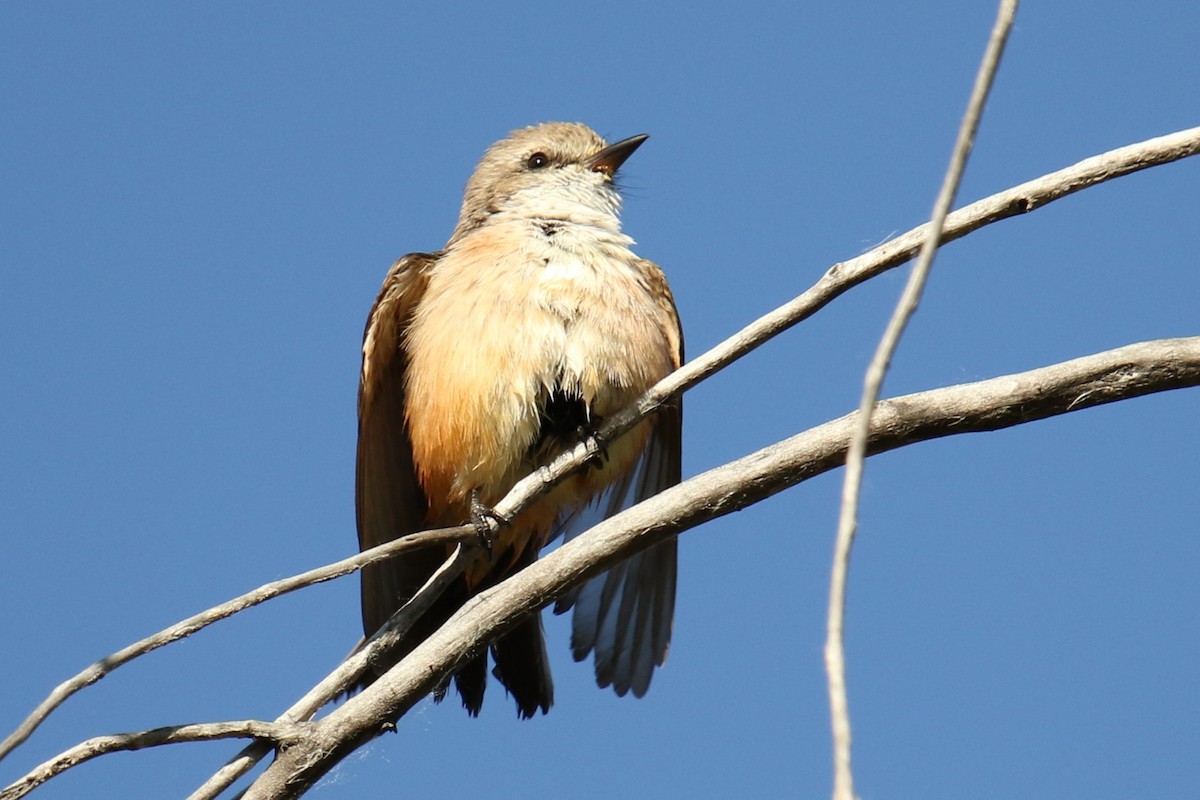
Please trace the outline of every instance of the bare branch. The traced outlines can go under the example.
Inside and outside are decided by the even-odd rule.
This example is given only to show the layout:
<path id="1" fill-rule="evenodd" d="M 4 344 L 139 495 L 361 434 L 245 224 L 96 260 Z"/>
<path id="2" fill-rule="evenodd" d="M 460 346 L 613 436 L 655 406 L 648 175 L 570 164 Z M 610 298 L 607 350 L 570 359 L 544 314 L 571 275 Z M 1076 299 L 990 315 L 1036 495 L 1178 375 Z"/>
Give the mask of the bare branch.
<path id="1" fill-rule="evenodd" d="M 270 742 L 276 746 L 283 746 L 303 739 L 306 723 L 269 723 L 252 720 L 170 726 L 144 731 L 99 736 L 87 740 L 43 763 L 17 781 L 0 791 L 0 800 L 17 800 L 51 778 L 89 760 L 112 752 L 134 750 L 170 744 L 233 738 L 253 738 Z"/>
<path id="2" fill-rule="evenodd" d="M 866 372 L 857 425 L 849 446 L 831 576 L 825 653 L 834 755 L 834 800 L 854 800 L 853 777 L 851 762 L 851 728 L 846 687 L 844 642 L 845 598 L 850 556 L 857 527 L 858 507 L 867 443 L 872 417 L 888 367 L 909 320 L 915 312 L 940 242 L 945 221 L 956 196 L 983 112 L 1016 12 L 1017 0 L 1001 0 L 999 11 L 960 128 L 943 184 L 935 203 L 926 238 L 919 257 Z"/>
<path id="3" fill-rule="evenodd" d="M 556 599 L 574 586 L 640 550 L 701 523 L 739 509 L 843 464 L 858 414 L 852 413 L 695 477 L 613 517 L 552 552 L 507 581 L 470 599 L 442 628 L 366 690 L 311 726 L 305 739 L 286 749 L 247 791 L 246 800 L 296 798 L 354 749 L 384 730 L 476 652 L 522 618 Z M 921 441 L 962 433 L 996 430 L 1116 401 L 1172 389 L 1200 385 L 1200 337 L 1141 343 L 1017 374 L 898 397 L 881 402 L 871 422 L 869 453 L 878 453 Z"/>
<path id="4" fill-rule="evenodd" d="M 358 683 L 359 679 L 382 654 L 390 651 L 418 618 L 426 612 L 454 578 L 461 574 L 473 554 L 473 549 L 460 544 L 448 559 L 407 603 L 392 616 L 385 626 L 276 720 L 280 724 L 308 720 L 322 707 Z M 212 800 L 249 770 L 271 751 L 271 747 L 263 742 L 255 742 L 245 748 L 192 793 L 187 800 Z"/>
<path id="5" fill-rule="evenodd" d="M 927 226 L 921 226 L 858 257 L 832 266 L 814 286 L 788 303 L 763 316 L 657 384 L 629 408 L 607 419 L 598 434 L 608 440 L 627 430 L 673 396 L 702 381 L 725 366 L 808 317 L 851 288 L 910 260 L 926 235 Z M 426 534 L 414 534 L 321 568 L 272 583 L 189 618 L 104 658 L 58 686 L 0 745 L 0 761 L 24 741 L 66 699 L 131 660 L 191 634 L 212 623 L 284 593 L 353 572 L 368 563 L 391 557 L 410 548 L 442 542 L 463 542 L 474 532 L 468 526 Z M 1189 157 L 1200 152 L 1200 126 L 1113 150 L 981 200 L 949 215 L 941 239 L 948 242 L 993 222 L 1028 212 L 1087 187 L 1140 170 Z M 509 517 L 590 458 L 588 443 L 582 443 L 539 471 L 519 482 L 495 510 Z"/>
<path id="6" fill-rule="evenodd" d="M 909 260 L 925 237 L 927 226 L 921 226 L 856 258 L 832 266 L 814 286 L 790 302 L 764 316 L 660 382 L 631 407 L 607 420 L 599 434 L 607 438 L 619 435 L 672 396 L 689 388 L 817 311 L 849 289 Z M 269 584 L 183 621 L 105 658 L 58 686 L 0 746 L 0 760 L 27 739 L 49 714 L 69 697 L 134 658 L 196 632 L 207 625 L 276 596 L 349 573 L 369 563 L 390 557 L 410 548 L 437 543 L 460 543 L 474 534 L 467 526 L 425 534 L 415 534 L 324 567 Z M 978 201 L 949 215 L 943 230 L 943 241 L 950 241 L 993 222 L 1031 211 L 1087 187 L 1153 166 L 1186 158 L 1200 152 L 1200 126 L 1116 149 Z M 518 483 L 496 510 L 506 515 L 523 506 L 590 457 L 586 442 L 564 454 L 548 466 Z"/>
<path id="7" fill-rule="evenodd" d="M 347 659 L 274 722 L 221 723 L 164 728 L 146 732 L 99 737 L 86 741 L 37 768 L 0 795 L 0 800 L 8 800 L 10 790 L 18 791 L 10 797 L 20 797 L 41 783 L 77 764 L 108 752 L 136 749 L 161 744 L 238 736 L 260 739 L 247 747 L 193 793 L 191 798 L 214 798 L 276 747 L 292 740 L 280 736 L 302 730 L 303 722 L 315 715 L 316 711 L 355 684 L 380 654 L 389 650 L 465 567 L 473 549 L 460 544 L 448 560 L 413 597 L 406 605 L 402 607 L 374 637 Z M 410 542 L 445 538 L 435 535 L 407 537 Z M 304 574 L 311 576 L 316 570 Z"/>
<path id="8" fill-rule="evenodd" d="M 472 541 L 477 537 L 473 526 L 462 526 L 407 536 L 334 563 L 287 578 L 265 584 L 247 593 L 184 620 L 151 636 L 132 644 L 93 664 L 80 673 L 56 687 L 0 746 L 0 760 L 25 741 L 53 711 L 75 693 L 101 679 L 117 668 L 140 656 L 192 634 L 213 623 L 278 596 L 312 585 L 349 574 L 368 564 L 383 560 L 412 549 L 440 544 L 455 544 Z"/>

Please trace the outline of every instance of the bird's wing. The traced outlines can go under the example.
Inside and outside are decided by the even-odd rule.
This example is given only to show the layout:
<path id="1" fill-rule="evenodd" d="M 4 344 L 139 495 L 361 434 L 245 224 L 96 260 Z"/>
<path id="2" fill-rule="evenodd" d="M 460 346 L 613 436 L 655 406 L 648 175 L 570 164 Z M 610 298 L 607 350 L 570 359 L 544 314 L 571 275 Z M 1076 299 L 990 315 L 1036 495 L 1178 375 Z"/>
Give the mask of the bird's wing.
<path id="1" fill-rule="evenodd" d="M 439 255 L 418 253 L 403 256 L 390 269 L 368 318 L 364 336 L 358 402 L 359 418 L 356 469 L 356 517 L 360 549 L 364 550 L 423 529 L 428 504 L 417 479 L 405 418 L 404 388 L 407 359 L 404 348 L 404 334 L 413 312 L 427 288 L 429 272 Z M 370 636 L 421 587 L 444 558 L 440 551 L 420 550 L 362 569 L 362 607 L 364 634 Z"/>
<path id="2" fill-rule="evenodd" d="M 677 541 L 674 537 L 627 559 L 560 600 L 554 610 L 559 614 L 574 606 L 572 622 L 572 649 L 575 660 L 584 660 L 594 650 L 596 679 L 601 687 L 612 685 L 619 696 L 631 691 L 640 698 L 647 691 L 655 667 L 664 664 L 670 644 L 675 598 L 677 563 Z M 679 482 L 681 478 L 682 398 L 676 397 L 652 416 L 650 436 L 636 466 L 624 479 L 616 482 L 598 501 L 597 511 L 606 518 Z M 683 361 L 682 331 L 674 302 L 662 271 L 649 261 L 641 262 L 654 296 L 660 300 L 665 321 L 663 333 L 671 347 L 676 369 Z M 588 519 L 595 515 L 583 513 L 568 520 L 565 538 L 569 539 L 586 529 Z"/>

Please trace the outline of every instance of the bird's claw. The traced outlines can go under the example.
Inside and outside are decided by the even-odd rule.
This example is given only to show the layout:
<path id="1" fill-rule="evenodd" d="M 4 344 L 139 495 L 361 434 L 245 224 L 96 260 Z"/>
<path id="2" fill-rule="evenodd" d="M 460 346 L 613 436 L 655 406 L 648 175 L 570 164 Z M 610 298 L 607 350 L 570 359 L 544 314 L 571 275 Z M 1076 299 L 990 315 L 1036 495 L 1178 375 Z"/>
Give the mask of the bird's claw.
<path id="1" fill-rule="evenodd" d="M 584 463 L 593 468 L 598 469 L 603 467 L 608 458 L 607 442 L 600 435 L 597 428 L 590 426 L 581 426 L 578 434 L 588 450 L 588 460 Z"/>
<path id="2" fill-rule="evenodd" d="M 499 529 L 510 524 L 511 520 L 483 503 L 480 499 L 480 491 L 476 489 L 471 492 L 470 507 L 471 522 L 475 529 L 481 545 L 490 554 Z"/>

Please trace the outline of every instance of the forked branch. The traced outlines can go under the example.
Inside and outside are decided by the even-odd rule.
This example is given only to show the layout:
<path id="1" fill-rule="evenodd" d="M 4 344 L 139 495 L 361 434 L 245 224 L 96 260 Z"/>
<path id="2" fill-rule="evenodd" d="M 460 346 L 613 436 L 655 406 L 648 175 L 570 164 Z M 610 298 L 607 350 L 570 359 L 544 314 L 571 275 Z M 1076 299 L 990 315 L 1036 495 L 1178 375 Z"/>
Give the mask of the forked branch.
<path id="1" fill-rule="evenodd" d="M 812 429 L 686 481 L 603 522 L 501 584 L 474 597 L 438 631 L 368 689 L 311 726 L 307 737 L 282 753 L 246 793 L 246 800 L 280 800 L 299 796 L 347 754 L 384 730 L 481 648 L 526 615 L 550 603 L 577 584 L 648 546 L 716 517 L 735 511 L 844 463 L 848 442 L 858 416 L 856 412 Z M 927 440 L 962 433 L 997 430 L 1069 412 L 1165 390 L 1200 386 L 1200 337 L 1146 342 L 1017 374 L 898 397 L 880 403 L 871 422 L 868 452 L 876 453 Z"/>

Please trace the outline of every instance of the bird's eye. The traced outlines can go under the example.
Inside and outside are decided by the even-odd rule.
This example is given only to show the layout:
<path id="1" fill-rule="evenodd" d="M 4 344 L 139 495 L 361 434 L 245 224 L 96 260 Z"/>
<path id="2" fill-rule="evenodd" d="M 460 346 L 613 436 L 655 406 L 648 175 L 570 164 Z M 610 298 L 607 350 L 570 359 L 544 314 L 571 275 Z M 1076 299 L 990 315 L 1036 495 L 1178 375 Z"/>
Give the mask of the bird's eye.
<path id="1" fill-rule="evenodd" d="M 539 169 L 549 165 L 549 158 L 544 152 L 534 152 L 527 160 L 526 164 L 529 169 Z"/>

